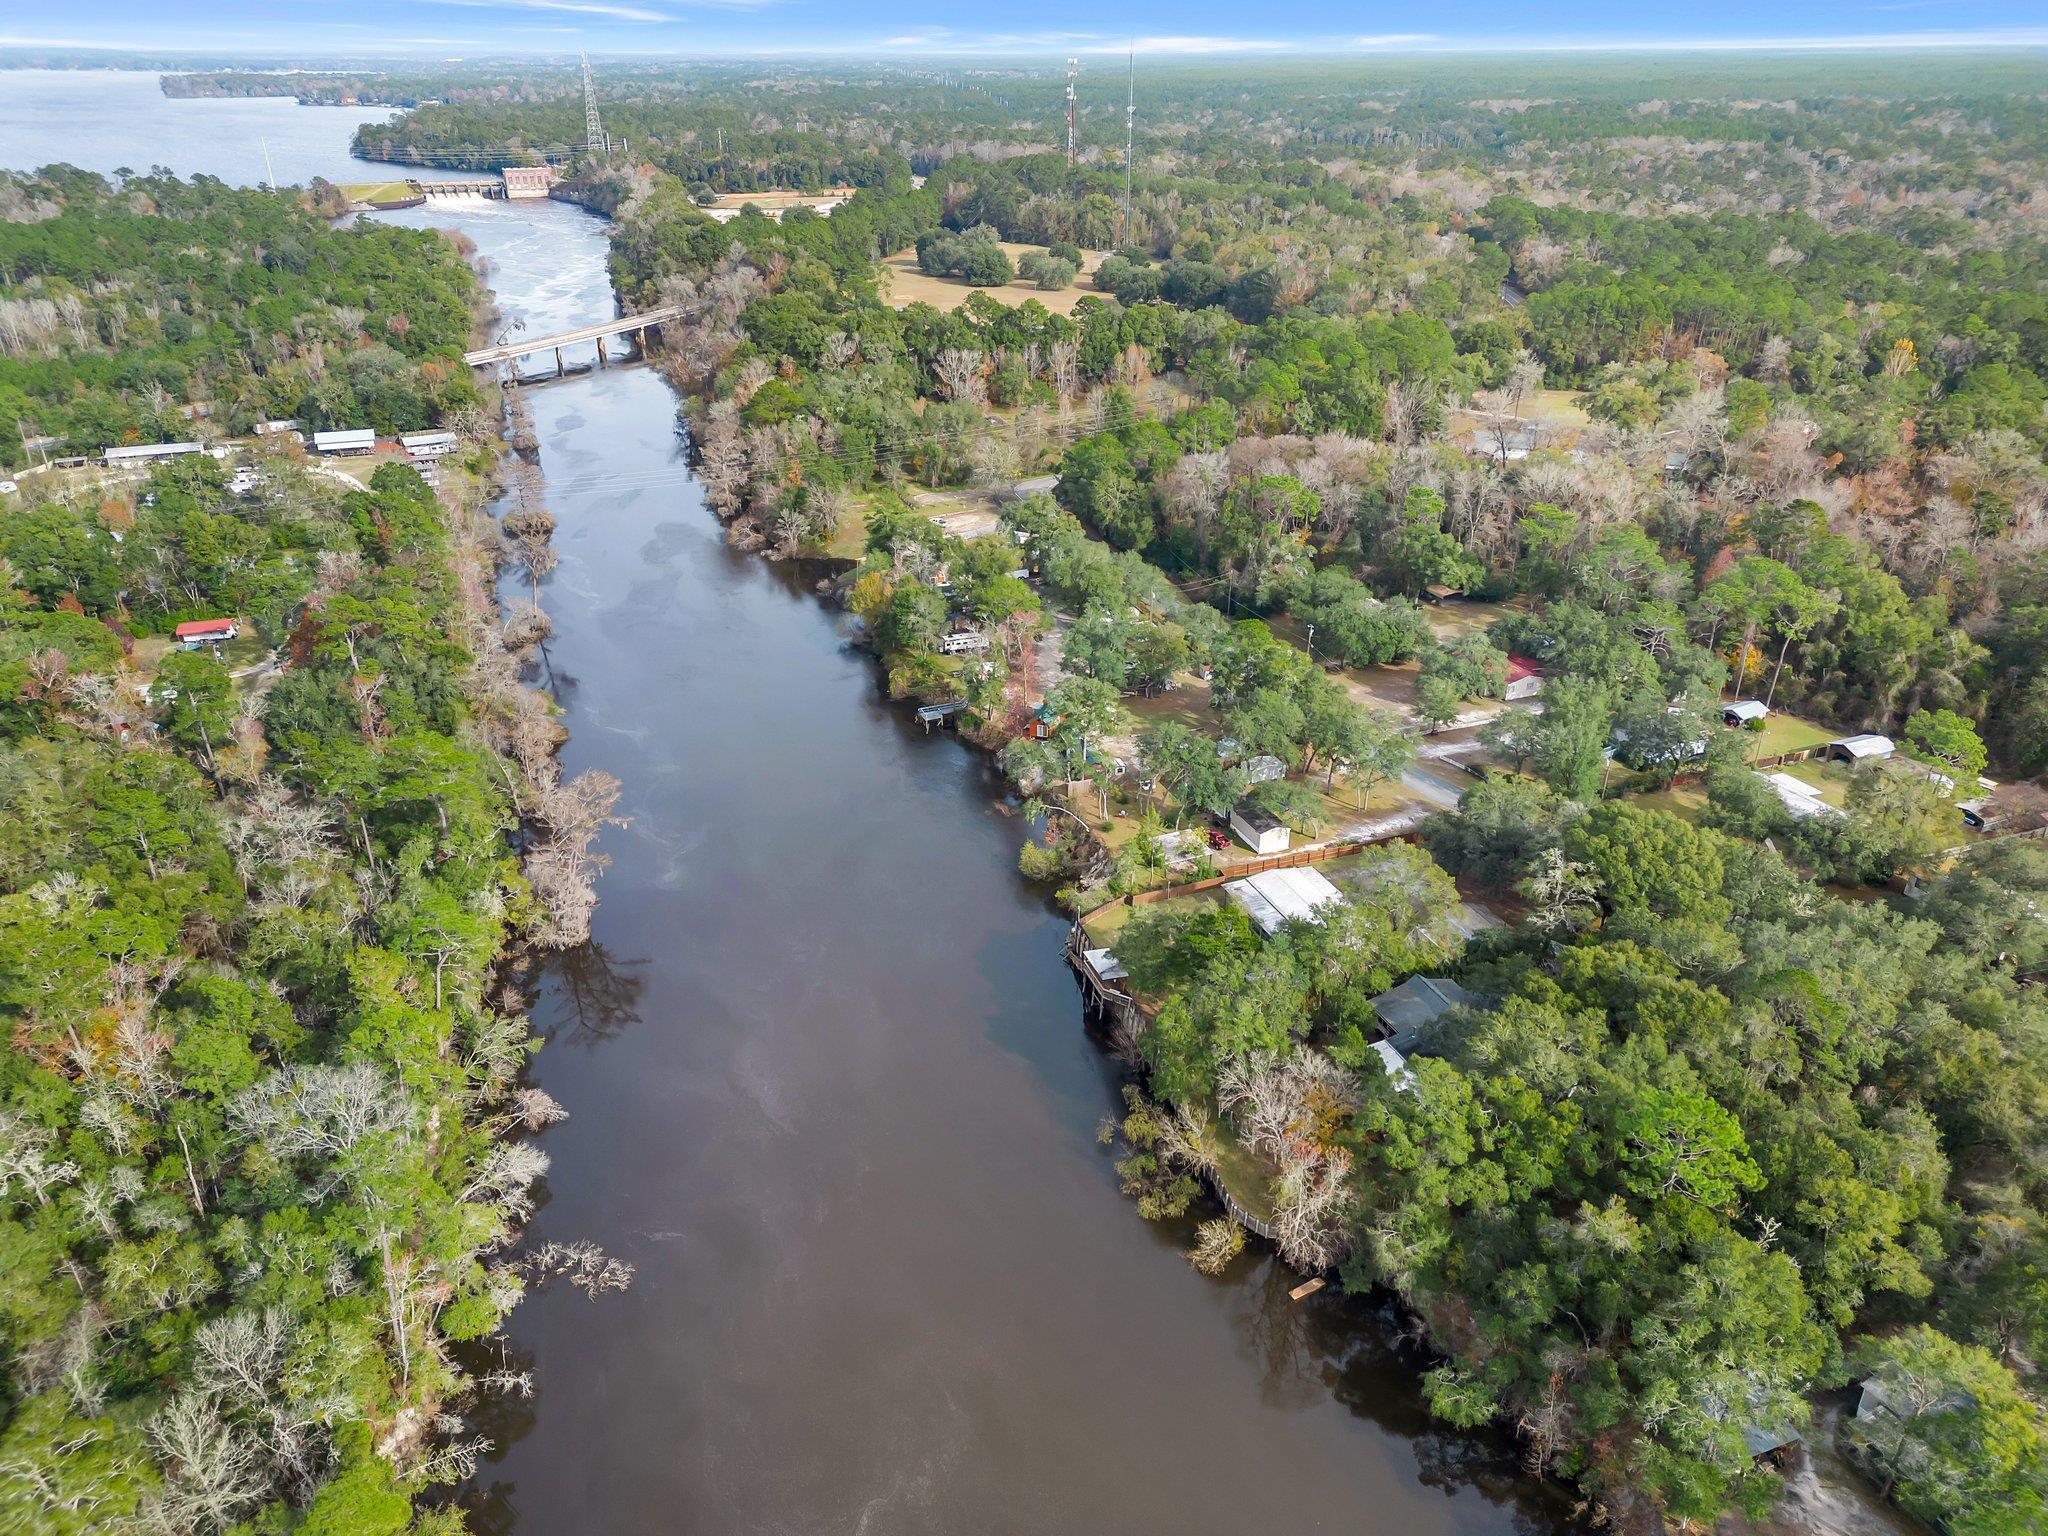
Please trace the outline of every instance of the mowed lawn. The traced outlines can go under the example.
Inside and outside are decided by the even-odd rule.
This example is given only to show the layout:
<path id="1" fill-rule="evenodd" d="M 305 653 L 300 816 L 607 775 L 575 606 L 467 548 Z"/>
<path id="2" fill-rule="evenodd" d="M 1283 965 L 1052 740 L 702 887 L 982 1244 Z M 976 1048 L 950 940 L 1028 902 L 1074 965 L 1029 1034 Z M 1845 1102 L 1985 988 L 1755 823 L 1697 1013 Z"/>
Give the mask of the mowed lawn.
<path id="1" fill-rule="evenodd" d="M 1841 734 L 1791 714 L 1774 710 L 1765 720 L 1761 731 L 1750 732 L 1749 756 L 1753 760 L 1810 750 L 1837 738 Z"/>
<path id="2" fill-rule="evenodd" d="M 977 288 L 959 279 L 930 277 L 918 269 L 915 249 L 906 249 L 882 261 L 885 301 L 893 307 L 901 309 L 916 301 L 946 311 L 957 309 L 975 292 L 986 293 L 1000 302 L 1014 307 L 1034 298 L 1054 313 L 1069 314 L 1082 297 L 1101 293 L 1093 284 L 1093 274 L 1106 253 L 1086 252 L 1076 282 L 1059 291 L 1044 291 L 1021 278 L 1001 287 Z M 1020 256 L 1043 247 L 1013 242 L 1000 243 L 1014 265 Z"/>

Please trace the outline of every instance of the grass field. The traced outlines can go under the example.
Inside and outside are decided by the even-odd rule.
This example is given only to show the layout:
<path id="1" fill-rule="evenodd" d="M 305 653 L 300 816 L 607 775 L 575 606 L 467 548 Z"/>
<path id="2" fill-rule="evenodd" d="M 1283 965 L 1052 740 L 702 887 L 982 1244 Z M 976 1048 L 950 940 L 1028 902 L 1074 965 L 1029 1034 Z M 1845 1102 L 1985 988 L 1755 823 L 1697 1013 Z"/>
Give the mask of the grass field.
<path id="1" fill-rule="evenodd" d="M 380 182 L 341 185 L 340 191 L 357 202 L 375 202 L 397 200 L 415 195 L 411 185 L 404 181 L 386 181 Z"/>
<path id="2" fill-rule="evenodd" d="M 1270 1162 L 1245 1145 L 1225 1118 L 1216 1113 L 1212 1119 L 1218 1145 L 1218 1172 L 1227 1188 L 1245 1208 L 1261 1221 L 1270 1221 L 1275 1213 L 1271 1190 L 1278 1171 Z"/>
<path id="3" fill-rule="evenodd" d="M 838 203 L 854 195 L 854 188 L 840 188 L 822 192 L 779 190 L 722 194 L 709 206 L 715 209 L 738 211 L 750 203 L 764 212 L 780 212 L 796 206 L 809 206 L 821 203 Z"/>
<path id="4" fill-rule="evenodd" d="M 1765 719 L 1762 731 L 1750 733 L 1749 755 L 1752 760 L 1810 749 L 1837 738 L 1837 733 L 1796 716 L 1775 711 Z"/>
<path id="5" fill-rule="evenodd" d="M 1045 292 L 1020 279 L 1000 288 L 976 288 L 958 279 L 929 277 L 918 269 L 915 251 L 907 249 L 885 259 L 882 264 L 885 299 L 892 307 L 903 308 L 918 301 L 948 312 L 961 306 L 974 292 L 984 292 L 1006 305 L 1017 306 L 1033 298 L 1055 313 L 1068 314 L 1082 297 L 1098 293 L 1091 276 L 1101 262 L 1104 253 L 1085 253 L 1080 276 L 1067 289 Z M 1014 263 L 1019 256 L 1042 247 L 1004 241 L 1001 247 Z"/>

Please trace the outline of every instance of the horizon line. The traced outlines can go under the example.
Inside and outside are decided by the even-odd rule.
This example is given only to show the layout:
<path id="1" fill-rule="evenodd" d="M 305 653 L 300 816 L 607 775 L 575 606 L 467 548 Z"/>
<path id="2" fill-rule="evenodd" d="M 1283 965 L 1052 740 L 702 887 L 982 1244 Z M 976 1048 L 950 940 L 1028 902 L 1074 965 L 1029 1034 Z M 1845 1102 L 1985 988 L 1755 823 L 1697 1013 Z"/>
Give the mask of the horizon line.
<path id="1" fill-rule="evenodd" d="M 509 46 L 504 38 L 399 40 L 391 44 L 322 42 L 297 51 L 287 43 L 169 44 L 0 35 L 0 54 L 32 50 L 111 55 L 190 55 L 232 60 L 290 56 L 309 62 L 368 58 L 439 60 L 439 49 L 468 49 L 476 62 L 499 56 L 587 52 L 602 60 L 691 59 L 702 62 L 823 59 L 884 62 L 932 58 L 1015 61 L 1056 60 L 1064 54 L 1123 55 L 1135 44 L 1137 52 L 1184 61 L 1254 57 L 1280 62 L 1455 57 L 1537 52 L 1564 55 L 1669 53 L 1768 54 L 1963 52 L 1979 49 L 2048 51 L 2048 26 L 1792 37 L 1588 39 L 1545 37 L 1467 39 L 1418 34 L 1358 38 L 1284 39 L 1221 37 L 1141 37 L 1134 40 L 958 38 L 946 31 L 853 42 L 751 45 L 730 42 L 697 51 L 663 47 L 580 49 L 560 40 Z"/>

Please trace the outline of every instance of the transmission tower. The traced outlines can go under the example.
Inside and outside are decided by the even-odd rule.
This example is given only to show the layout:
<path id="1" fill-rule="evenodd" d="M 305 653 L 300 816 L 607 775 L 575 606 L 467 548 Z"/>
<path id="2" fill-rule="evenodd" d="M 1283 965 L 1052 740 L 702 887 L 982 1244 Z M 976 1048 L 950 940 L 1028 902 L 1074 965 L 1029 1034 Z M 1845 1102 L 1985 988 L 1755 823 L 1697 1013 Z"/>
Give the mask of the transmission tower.
<path id="1" fill-rule="evenodd" d="M 610 147 L 610 141 L 601 124 L 587 55 L 580 55 L 586 116 L 586 148 L 593 152 L 607 151 Z"/>
<path id="2" fill-rule="evenodd" d="M 1119 242 L 1120 246 L 1128 243 L 1132 200 L 1132 170 L 1134 135 L 1134 44 L 1128 58 L 1127 92 L 1125 182 Z"/>
<path id="3" fill-rule="evenodd" d="M 1066 151 L 1067 162 L 1070 168 L 1076 164 L 1076 93 L 1077 59 L 1071 56 L 1067 61 L 1066 116 L 1067 120 Z"/>

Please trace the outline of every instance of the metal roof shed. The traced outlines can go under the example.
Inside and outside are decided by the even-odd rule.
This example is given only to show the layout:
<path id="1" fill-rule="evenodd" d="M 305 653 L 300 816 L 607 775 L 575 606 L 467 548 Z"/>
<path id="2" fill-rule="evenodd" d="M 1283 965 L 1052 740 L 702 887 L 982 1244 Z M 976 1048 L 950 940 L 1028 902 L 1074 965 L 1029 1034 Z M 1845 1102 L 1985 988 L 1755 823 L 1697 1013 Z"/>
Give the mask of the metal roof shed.
<path id="1" fill-rule="evenodd" d="M 375 429 L 363 428 L 316 432 L 313 437 L 313 444 L 317 452 L 324 454 L 349 453 L 366 453 L 374 450 L 376 441 Z"/>
<path id="2" fill-rule="evenodd" d="M 1895 744 L 1891 738 L 1877 733 L 1863 733 L 1838 739 L 1829 743 L 1827 750 L 1828 757 L 1833 760 L 1855 762 L 1880 760 L 1889 757 L 1895 750 Z"/>
<path id="3" fill-rule="evenodd" d="M 1321 909 L 1343 902 L 1342 892 L 1318 872 L 1307 869 L 1268 870 L 1243 879 L 1227 882 L 1224 887 L 1225 896 L 1244 909 L 1263 933 L 1270 937 L 1287 921 L 1317 921 Z"/>
<path id="4" fill-rule="evenodd" d="M 200 453 L 204 445 L 195 441 L 130 445 L 109 448 L 103 451 L 103 462 L 110 465 L 124 463 L 145 462 Z"/>

